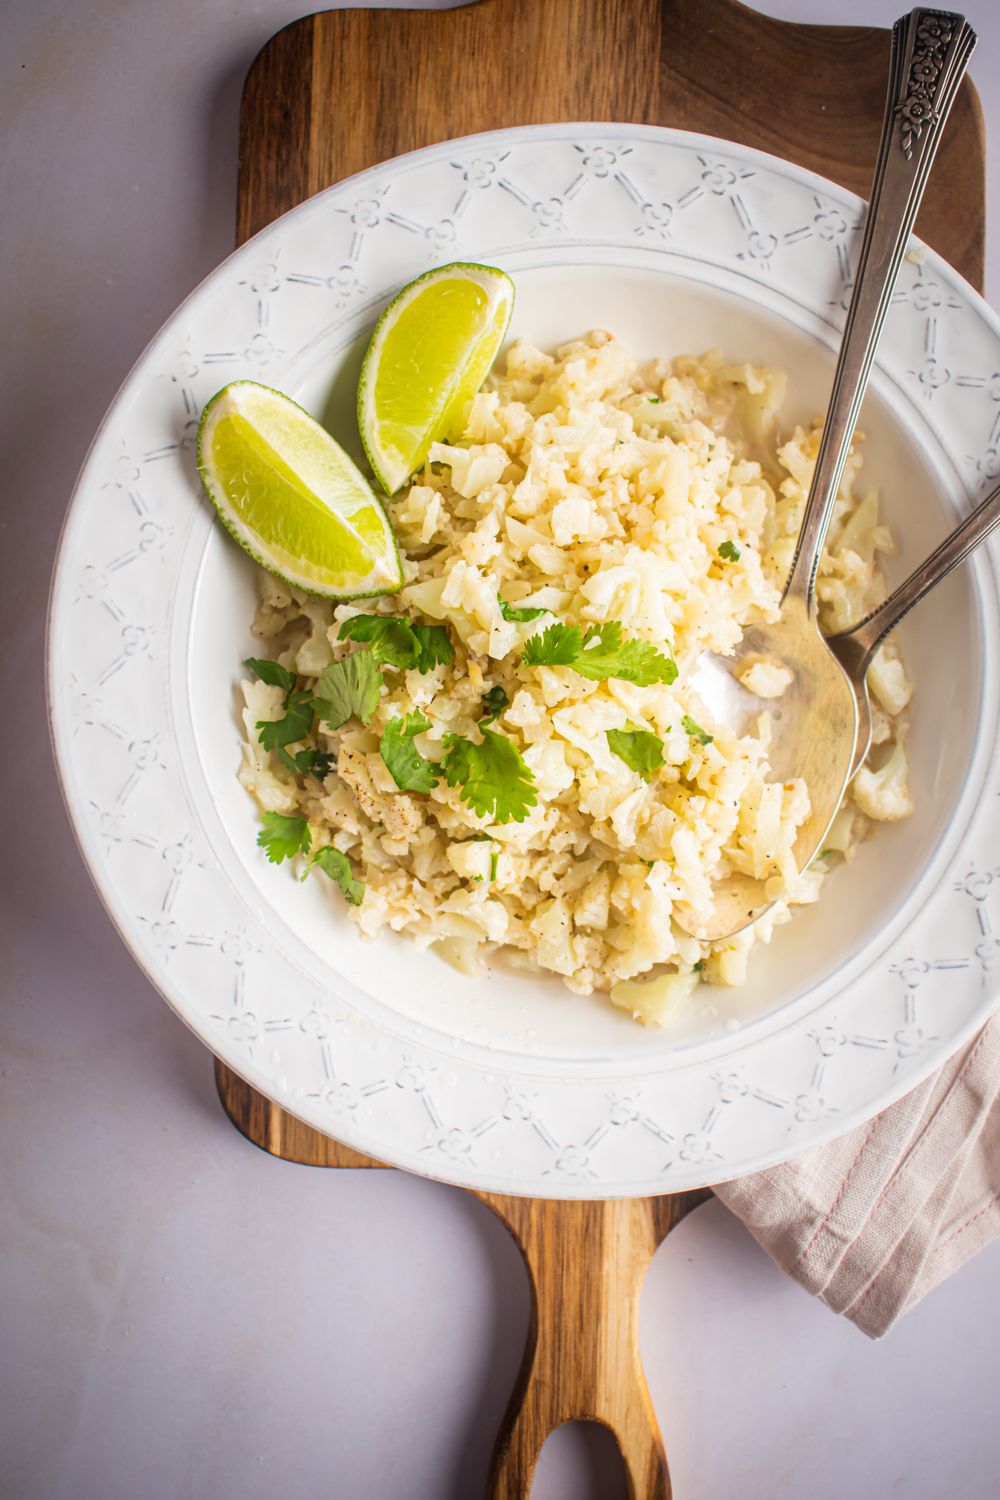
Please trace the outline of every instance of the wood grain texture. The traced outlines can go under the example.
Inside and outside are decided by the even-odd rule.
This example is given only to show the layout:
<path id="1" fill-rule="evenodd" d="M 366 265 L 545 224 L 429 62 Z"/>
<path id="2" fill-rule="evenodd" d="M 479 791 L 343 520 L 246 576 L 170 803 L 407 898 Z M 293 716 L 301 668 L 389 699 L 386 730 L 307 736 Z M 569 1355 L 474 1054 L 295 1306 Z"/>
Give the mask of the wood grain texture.
<path id="1" fill-rule="evenodd" d="M 631 1500 L 669 1500 L 671 1492 L 665 1453 L 641 1364 L 638 1335 L 639 1298 L 648 1265 L 661 1239 L 707 1194 L 700 1192 L 649 1199 L 554 1203 L 477 1193 L 509 1227 L 525 1261 L 533 1292 L 532 1315 L 523 1363 L 492 1458 L 489 1493 L 494 1500 L 526 1500 L 543 1443 L 551 1431 L 566 1420 L 585 1419 L 605 1424 L 614 1435 L 625 1465 Z"/>
<path id="2" fill-rule="evenodd" d="M 480 4 L 446 12 L 340 11 L 305 17 L 272 37 L 249 71 L 242 103 L 237 228 L 240 243 L 306 197 L 381 160 L 446 138 L 506 126 L 567 119 L 651 122 L 714 134 L 789 158 L 866 196 L 875 159 L 888 63 L 888 32 L 855 27 L 793 25 L 765 18 L 732 0 L 480 0 Z M 669 1472 L 637 1351 L 638 1299 L 648 1262 L 662 1238 L 707 1192 L 639 1200 L 555 1202 L 477 1194 L 508 1226 L 526 1262 L 535 1304 L 523 1366 L 494 1454 L 490 1483 L 492 1500 L 526 1500 L 544 1437 L 565 1419 L 590 1417 L 612 1429 L 627 1465 L 631 1500 L 670 1500 Z M 979 100 L 967 80 L 954 107 L 917 226 L 919 233 L 979 288 L 983 281 L 985 147 Z M 325 1167 L 376 1167 L 383 1165 L 311 1129 L 216 1062 L 218 1094 L 230 1119 L 255 1145 L 287 1160 Z"/>
<path id="3" fill-rule="evenodd" d="M 479 0 L 479 4 L 440 12 L 357 10 L 326 12 L 297 21 L 277 34 L 257 58 L 246 81 L 241 122 L 238 239 L 244 239 L 306 196 L 390 156 L 463 133 L 562 119 L 640 121 L 712 133 L 788 158 L 867 196 L 875 158 L 888 63 L 889 35 L 885 29 L 791 24 L 764 17 L 733 0 Z M 983 284 L 985 135 L 978 95 L 967 79 L 955 103 L 916 229 L 976 286 Z"/>
<path id="4" fill-rule="evenodd" d="M 384 1168 L 386 1164 L 364 1155 L 317 1131 L 258 1092 L 216 1057 L 215 1062 L 216 1089 L 225 1112 L 240 1131 L 255 1145 L 282 1159 L 309 1166 L 351 1168 Z"/>

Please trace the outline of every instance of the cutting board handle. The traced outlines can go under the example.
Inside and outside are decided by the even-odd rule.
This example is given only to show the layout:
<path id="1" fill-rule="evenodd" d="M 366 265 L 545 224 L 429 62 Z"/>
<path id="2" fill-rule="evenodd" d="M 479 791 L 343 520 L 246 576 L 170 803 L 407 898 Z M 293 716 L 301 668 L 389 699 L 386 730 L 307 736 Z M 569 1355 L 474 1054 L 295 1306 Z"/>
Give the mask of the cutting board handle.
<path id="1" fill-rule="evenodd" d="M 673 1200 L 541 1201 L 480 1194 L 512 1232 L 527 1267 L 533 1295 L 532 1315 L 522 1368 L 494 1450 L 487 1494 L 490 1500 L 528 1500 L 539 1455 L 549 1433 L 568 1420 L 590 1420 L 606 1426 L 614 1436 L 626 1467 L 629 1500 L 669 1500 L 672 1494 L 665 1452 L 641 1363 L 638 1338 L 639 1301 L 646 1270 L 660 1239 L 686 1210 L 682 1194 L 673 1209 L 663 1210 Z"/>

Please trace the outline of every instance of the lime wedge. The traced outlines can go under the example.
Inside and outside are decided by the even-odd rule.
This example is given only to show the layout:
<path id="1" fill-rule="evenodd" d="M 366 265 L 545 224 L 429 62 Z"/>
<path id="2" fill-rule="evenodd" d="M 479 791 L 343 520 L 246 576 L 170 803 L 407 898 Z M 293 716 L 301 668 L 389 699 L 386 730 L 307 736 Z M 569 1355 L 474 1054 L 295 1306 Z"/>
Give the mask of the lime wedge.
<path id="1" fill-rule="evenodd" d="M 288 582 L 312 593 L 343 599 L 393 592 L 402 585 L 402 570 L 397 545 L 385 511 L 362 474 L 331 436 L 305 411 L 283 394 L 251 381 L 237 381 L 220 390 L 205 406 L 198 431 L 197 460 L 201 481 L 223 524 L 256 561 Z"/>
<path id="2" fill-rule="evenodd" d="M 423 463 L 432 443 L 448 436 L 488 374 L 507 329 L 515 293 L 511 279 L 499 269 L 483 265 L 455 263 L 430 271 L 406 286 L 386 309 L 375 328 L 362 368 L 358 396 L 358 418 L 361 435 L 375 475 L 387 494 L 394 494 Z"/>

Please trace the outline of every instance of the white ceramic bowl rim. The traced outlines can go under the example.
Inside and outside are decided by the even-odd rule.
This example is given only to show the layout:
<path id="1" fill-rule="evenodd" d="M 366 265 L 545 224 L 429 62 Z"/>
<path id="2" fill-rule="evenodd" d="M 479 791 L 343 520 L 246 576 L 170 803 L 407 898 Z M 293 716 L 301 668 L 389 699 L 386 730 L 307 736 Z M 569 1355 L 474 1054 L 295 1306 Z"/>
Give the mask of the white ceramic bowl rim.
<path id="1" fill-rule="evenodd" d="M 649 126 L 579 123 L 496 132 L 437 145 L 360 173 L 293 210 L 228 257 L 187 299 L 142 354 L 110 407 L 81 470 L 60 543 L 50 602 L 48 672 L 51 730 L 63 792 L 84 858 L 113 922 L 145 973 L 187 1024 L 235 1071 L 291 1112 L 364 1152 L 426 1175 L 493 1190 L 571 1197 L 638 1195 L 688 1188 L 766 1166 L 838 1134 L 904 1094 L 976 1030 L 996 1004 L 998 948 L 990 911 L 997 898 L 997 672 L 983 672 L 979 733 L 951 829 L 884 936 L 803 1004 L 711 1046 L 686 1050 L 664 1065 L 569 1070 L 496 1051 L 486 1057 L 354 1005 L 349 985 L 334 988 L 268 930 L 268 911 L 237 892 L 197 813 L 173 698 L 184 624 L 175 612 L 179 584 L 206 522 L 191 504 L 189 437 L 201 399 L 254 361 L 270 384 L 293 378 L 333 329 L 361 328 L 399 283 L 416 273 L 412 241 L 433 264 L 465 257 L 528 265 L 556 257 L 583 263 L 609 246 L 624 257 L 668 258 L 670 269 L 744 289 L 751 300 L 786 299 L 829 328 L 833 321 L 814 284 L 786 263 L 779 293 L 771 283 L 775 260 L 806 238 L 841 258 L 864 208 L 856 197 L 802 169 L 730 143 Z M 951 461 L 952 493 L 976 494 L 997 476 L 999 378 L 995 370 L 1000 321 L 962 278 L 929 250 L 899 284 L 911 314 L 885 334 L 879 376 Z M 277 254 L 312 237 L 347 245 L 333 276 L 278 271 Z M 332 294 L 338 317 L 317 336 L 312 314 L 295 316 L 272 292 L 291 283 Z M 638 161 L 663 171 L 694 167 L 691 190 L 656 203 L 637 186 Z M 981 555 L 974 571 L 982 639 L 997 638 L 996 563 Z M 406 260 L 392 250 L 363 286 L 354 247 L 384 249 L 389 224 L 411 236 Z M 615 236 L 613 219 L 585 200 L 607 190 L 632 203 L 636 223 Z M 727 213 L 706 260 L 704 229 L 681 232 L 686 211 Z M 494 199 L 470 255 L 457 224 Z M 950 327 L 970 373 L 945 370 L 939 351 Z M 411 206 L 448 198 L 457 205 L 424 225 Z M 185 898 L 206 918 L 197 931 L 177 919 Z M 511 237 L 511 202 L 525 222 Z"/>

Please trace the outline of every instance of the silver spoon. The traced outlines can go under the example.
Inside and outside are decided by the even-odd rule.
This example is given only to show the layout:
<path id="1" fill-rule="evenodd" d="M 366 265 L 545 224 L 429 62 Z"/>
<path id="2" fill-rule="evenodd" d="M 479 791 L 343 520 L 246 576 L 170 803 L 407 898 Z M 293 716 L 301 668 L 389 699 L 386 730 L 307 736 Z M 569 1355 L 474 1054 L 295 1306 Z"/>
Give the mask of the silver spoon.
<path id="1" fill-rule="evenodd" d="M 858 696 L 850 675 L 819 632 L 814 591 L 818 563 L 874 356 L 900 266 L 946 120 L 977 38 L 961 15 L 917 8 L 893 26 L 889 82 L 878 156 L 859 258 L 813 479 L 777 623 L 748 626 L 733 657 L 703 655 L 691 684 L 711 706 L 723 674 L 733 679 L 755 659 L 776 660 L 792 672 L 793 679 L 772 719 L 773 731 L 768 755 L 775 780 L 805 779 L 812 810 L 799 829 L 793 854 L 802 871 L 820 848 L 854 769 L 859 722 Z M 714 886 L 711 913 L 677 907 L 677 923 L 700 939 L 721 940 L 754 922 L 781 894 L 769 893 L 767 880 L 735 872 Z M 733 680 L 724 691 L 751 696 Z M 754 699 L 758 713 L 768 706 Z"/>
<path id="2" fill-rule="evenodd" d="M 851 681 L 857 704 L 859 724 L 851 773 L 852 777 L 861 766 L 870 748 L 872 729 L 871 705 L 867 683 L 867 671 L 880 644 L 913 607 L 945 578 L 1000 524 L 1000 488 L 999 484 L 904 582 L 880 605 L 850 630 L 827 637 L 827 643 Z"/>

